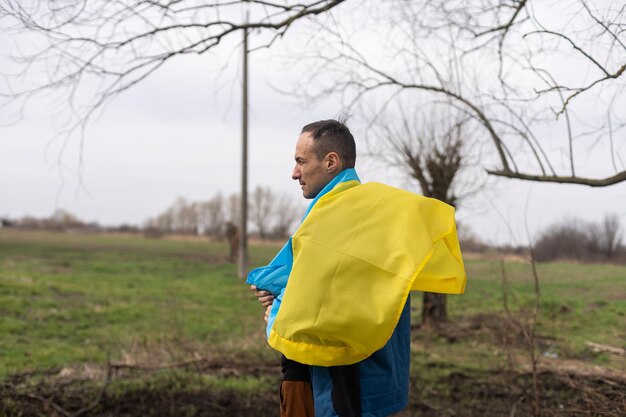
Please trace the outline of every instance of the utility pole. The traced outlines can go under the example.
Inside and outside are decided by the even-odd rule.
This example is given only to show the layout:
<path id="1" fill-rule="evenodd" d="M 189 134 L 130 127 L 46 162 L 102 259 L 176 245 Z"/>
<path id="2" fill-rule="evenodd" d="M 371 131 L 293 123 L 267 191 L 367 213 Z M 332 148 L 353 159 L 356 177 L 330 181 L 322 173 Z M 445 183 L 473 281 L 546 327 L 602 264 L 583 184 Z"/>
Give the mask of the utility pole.
<path id="1" fill-rule="evenodd" d="M 248 244 L 247 223 L 248 215 L 247 210 L 248 206 L 247 201 L 248 194 L 247 190 L 248 162 L 248 38 L 247 27 L 243 28 L 243 68 L 242 72 L 243 80 L 242 115 L 242 161 L 240 209 L 239 245 L 238 256 L 239 272 L 238 274 L 240 278 L 246 278 L 248 270 Z M 248 15 L 246 12 L 246 25 L 248 21 Z"/>

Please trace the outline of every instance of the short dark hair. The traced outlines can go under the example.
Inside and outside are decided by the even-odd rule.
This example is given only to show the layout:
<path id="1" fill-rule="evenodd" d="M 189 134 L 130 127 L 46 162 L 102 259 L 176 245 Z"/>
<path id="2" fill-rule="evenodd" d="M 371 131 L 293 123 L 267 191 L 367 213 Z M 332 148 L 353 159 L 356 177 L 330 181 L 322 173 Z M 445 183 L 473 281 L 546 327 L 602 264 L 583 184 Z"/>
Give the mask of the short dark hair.
<path id="1" fill-rule="evenodd" d="M 328 120 L 322 120 L 305 125 L 302 129 L 301 133 L 309 133 L 313 139 L 315 153 L 320 162 L 329 152 L 336 152 L 340 158 L 343 164 L 343 168 L 354 168 L 356 157 L 356 145 L 352 134 L 344 122 L 332 119 Z"/>
<path id="2" fill-rule="evenodd" d="M 356 161 L 356 146 L 352 134 L 344 122 L 340 120 L 329 119 L 311 123 L 303 127 L 301 133 L 309 133 L 313 139 L 313 149 L 317 157 L 320 161 L 331 152 L 336 152 L 343 164 L 343 168 L 353 168 Z"/>

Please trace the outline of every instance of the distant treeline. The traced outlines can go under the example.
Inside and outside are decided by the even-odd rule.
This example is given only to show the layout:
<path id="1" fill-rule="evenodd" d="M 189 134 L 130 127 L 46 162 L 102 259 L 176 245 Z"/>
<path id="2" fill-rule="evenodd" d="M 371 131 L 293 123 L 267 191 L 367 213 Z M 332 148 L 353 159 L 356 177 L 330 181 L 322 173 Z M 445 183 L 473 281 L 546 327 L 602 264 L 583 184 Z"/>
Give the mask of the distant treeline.
<path id="1" fill-rule="evenodd" d="M 147 220 L 144 227 L 148 234 L 166 234 L 171 233 L 197 235 L 206 235 L 216 239 L 223 239 L 228 231 L 236 228 L 239 223 L 241 202 L 239 194 L 232 194 L 225 197 L 220 192 L 207 201 L 190 201 L 180 196 L 169 208 L 155 217 Z M 255 190 L 248 196 L 248 214 L 250 233 L 262 239 L 283 239 L 289 236 L 293 230 L 296 222 L 304 212 L 304 207 L 296 204 L 290 197 L 273 191 L 268 187 L 257 186 Z"/>
<path id="2" fill-rule="evenodd" d="M 541 232 L 534 243 L 533 251 L 536 261 L 541 262 L 560 260 L 589 261 L 595 262 L 610 261 L 626 262 L 626 248 L 623 244 L 624 230 L 618 216 L 614 214 L 607 214 L 600 222 L 588 222 L 574 218 L 567 218 L 550 225 Z M 459 225 L 459 235 L 462 251 L 467 252 L 494 252 L 521 255 L 530 259 L 531 252 L 529 247 L 504 246 L 498 247 L 486 244 L 479 239 L 472 231 L 463 225 Z"/>
<path id="3" fill-rule="evenodd" d="M 180 197 L 168 208 L 156 216 L 145 221 L 142 226 L 133 225 L 103 226 L 95 222 L 85 222 L 66 210 L 58 209 L 49 217 L 37 218 L 30 215 L 19 219 L 0 218 L 0 227 L 6 227 L 33 230 L 41 230 L 87 232 L 117 232 L 142 233 L 150 237 L 158 237 L 168 234 L 204 235 L 218 240 L 237 233 L 240 213 L 240 198 L 238 194 L 224 195 L 220 193 L 205 201 L 191 201 Z M 267 187 L 258 186 L 248 197 L 249 234 L 264 239 L 286 239 L 294 230 L 297 221 L 304 212 L 304 205 L 299 206 L 288 196 L 276 192 Z"/>
<path id="4" fill-rule="evenodd" d="M 218 240 L 236 237 L 240 208 L 239 194 L 224 196 L 219 193 L 205 201 L 190 201 L 181 197 L 160 214 L 147 220 L 143 226 L 129 225 L 105 227 L 93 222 L 89 223 L 81 221 L 78 217 L 64 210 L 56 210 L 50 217 L 38 218 L 27 216 L 20 219 L 0 218 L 0 226 L 32 230 L 142 233 L 149 237 L 158 237 L 169 234 L 203 235 Z M 626 248 L 623 244 L 624 231 L 618 215 L 608 213 L 600 222 L 586 222 L 572 217 L 549 225 L 538 237 L 533 248 L 536 261 L 543 262 L 561 260 L 626 262 Z M 304 210 L 287 196 L 278 194 L 266 187 L 259 186 L 251 194 L 249 200 L 249 212 L 250 234 L 261 239 L 285 239 L 294 231 L 298 221 Z M 497 247 L 484 243 L 466 225 L 459 225 L 460 246 L 464 252 L 494 252 L 529 256 L 530 250 L 526 247 Z"/>
<path id="5" fill-rule="evenodd" d="M 614 214 L 607 214 L 601 222 L 587 222 L 572 218 L 565 219 L 551 225 L 543 231 L 535 244 L 535 256 L 538 261 L 549 261 L 560 259 L 595 261 L 612 260 L 626 260 L 626 249 L 622 243 L 624 231 L 618 216 Z"/>
<path id="6" fill-rule="evenodd" d="M 118 226 L 107 228 L 100 225 L 96 222 L 84 222 L 75 215 L 63 209 L 56 209 L 51 216 L 39 218 L 32 216 L 25 216 L 19 219 L 0 218 L 0 227 L 7 228 L 16 228 L 30 230 L 72 231 L 70 230 L 83 231 L 92 231 L 96 232 L 117 230 L 121 227 L 131 228 L 138 232 L 139 228 L 132 226 Z"/>

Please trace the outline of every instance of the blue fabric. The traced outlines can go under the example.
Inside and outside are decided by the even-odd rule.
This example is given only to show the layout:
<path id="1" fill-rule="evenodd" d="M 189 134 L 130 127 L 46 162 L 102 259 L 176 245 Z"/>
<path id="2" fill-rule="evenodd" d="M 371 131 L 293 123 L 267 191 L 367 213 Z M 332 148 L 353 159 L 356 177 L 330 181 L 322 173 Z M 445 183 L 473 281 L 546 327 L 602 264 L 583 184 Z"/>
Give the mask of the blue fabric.
<path id="1" fill-rule="evenodd" d="M 293 257 L 292 240 L 291 237 L 275 257 L 267 266 L 254 269 L 248 275 L 246 282 L 247 284 L 254 285 L 259 289 L 271 292 L 275 298 L 268 319 L 266 333 L 268 338 L 280 307 L 289 276 L 293 263 Z M 353 167 L 342 171 L 329 182 L 318 194 L 309 205 L 302 219 L 304 220 L 320 198 L 332 190 L 339 183 L 356 180 L 361 181 Z"/>
<path id="2" fill-rule="evenodd" d="M 259 289 L 268 291 L 276 297 L 286 286 L 288 278 L 292 268 L 293 260 L 292 243 L 291 237 L 270 263 L 268 266 L 257 268 L 249 272 L 246 283 L 254 285 Z"/>
<path id="3" fill-rule="evenodd" d="M 390 339 L 384 347 L 359 363 L 359 370 L 361 393 L 361 401 L 362 417 L 380 417 L 387 416 L 406 408 L 408 404 L 409 382 L 410 347 L 410 297 L 406 303 L 397 326 Z M 334 409 L 331 395 L 332 389 L 332 381 L 327 367 L 310 366 L 314 403 L 315 417 L 334 417 L 338 416 Z"/>

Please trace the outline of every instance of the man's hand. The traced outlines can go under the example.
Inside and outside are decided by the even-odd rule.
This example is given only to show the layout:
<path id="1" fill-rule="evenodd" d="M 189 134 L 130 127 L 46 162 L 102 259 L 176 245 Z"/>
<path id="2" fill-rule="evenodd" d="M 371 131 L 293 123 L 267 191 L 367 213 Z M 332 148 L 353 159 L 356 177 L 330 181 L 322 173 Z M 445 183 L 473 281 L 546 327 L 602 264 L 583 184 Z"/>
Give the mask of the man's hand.
<path id="1" fill-rule="evenodd" d="M 271 311 L 272 305 L 271 303 L 270 305 L 266 307 L 266 309 L 264 319 L 267 324 L 269 316 L 269 315 Z"/>
<path id="2" fill-rule="evenodd" d="M 252 285 L 250 286 L 251 290 L 255 292 L 255 296 L 257 297 L 259 302 L 261 303 L 263 307 L 268 307 L 272 305 L 274 298 L 274 297 L 269 291 L 259 290 L 258 290 L 256 286 Z M 267 311 L 266 313 L 266 318 L 267 316 Z"/>

